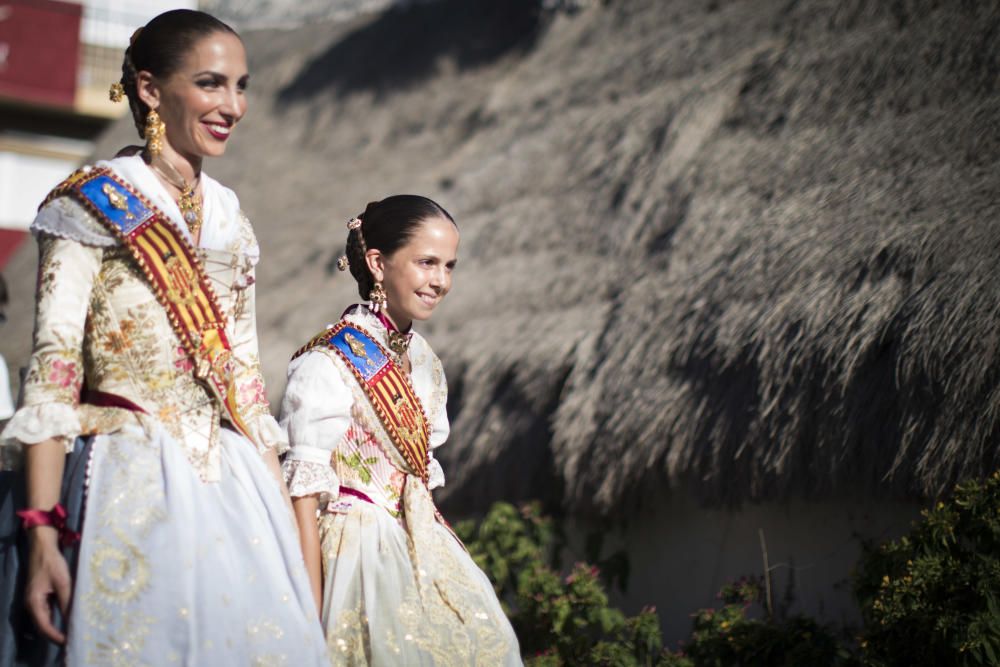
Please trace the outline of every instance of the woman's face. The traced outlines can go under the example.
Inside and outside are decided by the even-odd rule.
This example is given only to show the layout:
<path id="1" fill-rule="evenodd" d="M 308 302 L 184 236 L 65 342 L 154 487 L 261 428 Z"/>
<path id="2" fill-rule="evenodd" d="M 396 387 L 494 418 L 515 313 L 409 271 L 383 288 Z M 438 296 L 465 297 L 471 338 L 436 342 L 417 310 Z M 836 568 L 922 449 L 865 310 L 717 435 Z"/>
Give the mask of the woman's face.
<path id="1" fill-rule="evenodd" d="M 387 295 L 389 315 L 400 329 L 405 329 L 415 320 L 426 320 L 451 288 L 453 270 L 457 262 L 459 235 L 456 226 L 443 216 L 422 221 L 408 243 L 389 256 L 384 256 L 376 250 L 369 251 L 369 265 L 376 280 L 382 283 Z"/>
<path id="2" fill-rule="evenodd" d="M 244 46 L 236 35 L 226 32 L 216 32 L 198 40 L 185 58 L 181 67 L 164 80 L 159 81 L 145 72 L 140 73 L 139 88 L 140 94 L 149 106 L 157 111 L 166 127 L 165 157 L 169 160 L 171 151 L 190 161 L 200 163 L 200 158 L 221 156 L 236 124 L 247 111 L 245 91 L 249 77 Z"/>

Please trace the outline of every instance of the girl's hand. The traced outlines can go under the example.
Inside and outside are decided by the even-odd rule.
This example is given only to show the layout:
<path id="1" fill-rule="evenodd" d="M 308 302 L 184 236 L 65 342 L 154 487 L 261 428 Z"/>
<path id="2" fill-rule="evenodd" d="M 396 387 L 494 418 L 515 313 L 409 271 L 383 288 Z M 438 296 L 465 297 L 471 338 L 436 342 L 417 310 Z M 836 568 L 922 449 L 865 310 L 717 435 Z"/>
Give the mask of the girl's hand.
<path id="1" fill-rule="evenodd" d="M 66 640 L 64 633 L 55 627 L 52 621 L 52 605 L 54 596 L 63 617 L 66 618 L 71 596 L 71 579 L 67 563 L 59 549 L 57 531 L 49 526 L 40 526 L 29 530 L 29 556 L 28 579 L 25 591 L 25 602 L 31 616 L 40 632 L 53 642 L 64 644 Z"/>

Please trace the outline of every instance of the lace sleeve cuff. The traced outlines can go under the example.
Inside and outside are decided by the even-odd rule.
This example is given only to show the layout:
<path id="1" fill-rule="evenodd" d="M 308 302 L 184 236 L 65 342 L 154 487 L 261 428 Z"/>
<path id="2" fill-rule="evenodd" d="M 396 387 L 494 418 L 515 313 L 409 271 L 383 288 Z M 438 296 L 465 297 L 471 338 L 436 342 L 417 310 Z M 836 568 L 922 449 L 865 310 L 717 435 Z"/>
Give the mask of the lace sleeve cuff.
<path id="1" fill-rule="evenodd" d="M 267 449 L 275 449 L 278 455 L 284 454 L 289 448 L 288 439 L 285 432 L 278 424 L 274 417 L 268 413 L 251 418 L 247 422 L 247 426 L 250 430 L 250 434 L 259 452 L 263 454 Z"/>
<path id="2" fill-rule="evenodd" d="M 301 497 L 315 494 L 319 495 L 320 508 L 339 496 L 339 481 L 334 471 L 328 463 L 322 464 L 309 461 L 294 459 L 286 459 L 283 464 L 283 470 L 285 478 L 291 497 Z"/>
<path id="3" fill-rule="evenodd" d="M 64 403 L 51 402 L 22 407 L 14 415 L 0 434 L 0 447 L 20 446 L 18 444 L 32 445 L 40 443 L 51 438 L 64 438 L 67 452 L 72 451 L 73 441 L 82 431 L 79 415 L 75 406 Z"/>

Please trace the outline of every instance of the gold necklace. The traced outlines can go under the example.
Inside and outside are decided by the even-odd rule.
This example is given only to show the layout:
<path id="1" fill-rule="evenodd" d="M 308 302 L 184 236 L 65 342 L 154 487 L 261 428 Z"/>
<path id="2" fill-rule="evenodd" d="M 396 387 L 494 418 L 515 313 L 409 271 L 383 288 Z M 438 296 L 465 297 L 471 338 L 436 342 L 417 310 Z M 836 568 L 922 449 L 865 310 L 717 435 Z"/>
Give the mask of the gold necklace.
<path id="1" fill-rule="evenodd" d="M 396 357 L 397 362 L 402 363 L 404 357 L 407 353 L 411 338 L 411 334 L 399 331 L 394 322 L 383 312 L 373 313 L 386 329 L 389 348 Z"/>
<path id="2" fill-rule="evenodd" d="M 407 353 L 410 341 L 410 336 L 396 330 L 388 329 L 388 342 L 390 349 L 397 357 L 401 362 L 404 355 Z"/>
<path id="3" fill-rule="evenodd" d="M 203 223 L 202 204 L 201 198 L 194 195 L 195 190 L 200 180 L 200 174 L 189 184 L 185 182 L 183 178 L 174 166 L 158 156 L 147 161 L 150 167 L 166 181 L 180 192 L 177 203 L 183 218 L 193 236 L 197 236 Z M 168 174 L 158 163 L 167 167 L 174 174 Z"/>

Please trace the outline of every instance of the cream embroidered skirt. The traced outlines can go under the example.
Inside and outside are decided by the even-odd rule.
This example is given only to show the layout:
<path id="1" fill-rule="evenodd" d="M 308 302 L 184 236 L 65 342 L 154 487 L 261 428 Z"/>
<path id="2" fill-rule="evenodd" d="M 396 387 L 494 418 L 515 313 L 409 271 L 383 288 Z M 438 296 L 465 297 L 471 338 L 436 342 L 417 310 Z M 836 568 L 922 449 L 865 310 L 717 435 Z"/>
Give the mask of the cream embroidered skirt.
<path id="1" fill-rule="evenodd" d="M 218 482 L 202 483 L 179 447 L 162 431 L 149 438 L 139 427 L 127 427 L 119 432 L 94 438 L 89 470 L 84 524 L 69 627 L 67 654 L 69 665 L 326 665 L 328 661 L 295 530 L 279 489 L 253 445 L 227 429 L 221 432 L 222 479 Z"/>
<path id="2" fill-rule="evenodd" d="M 320 534 L 324 563 L 323 622 L 332 665 L 480 666 L 521 665 L 517 640 L 489 582 L 454 536 L 439 523 L 423 524 L 422 529 L 434 532 L 421 538 L 420 566 L 414 568 L 413 543 L 399 521 L 379 506 L 359 500 L 346 513 L 324 513 L 320 519 Z M 423 585 L 417 583 L 422 574 Z"/>

